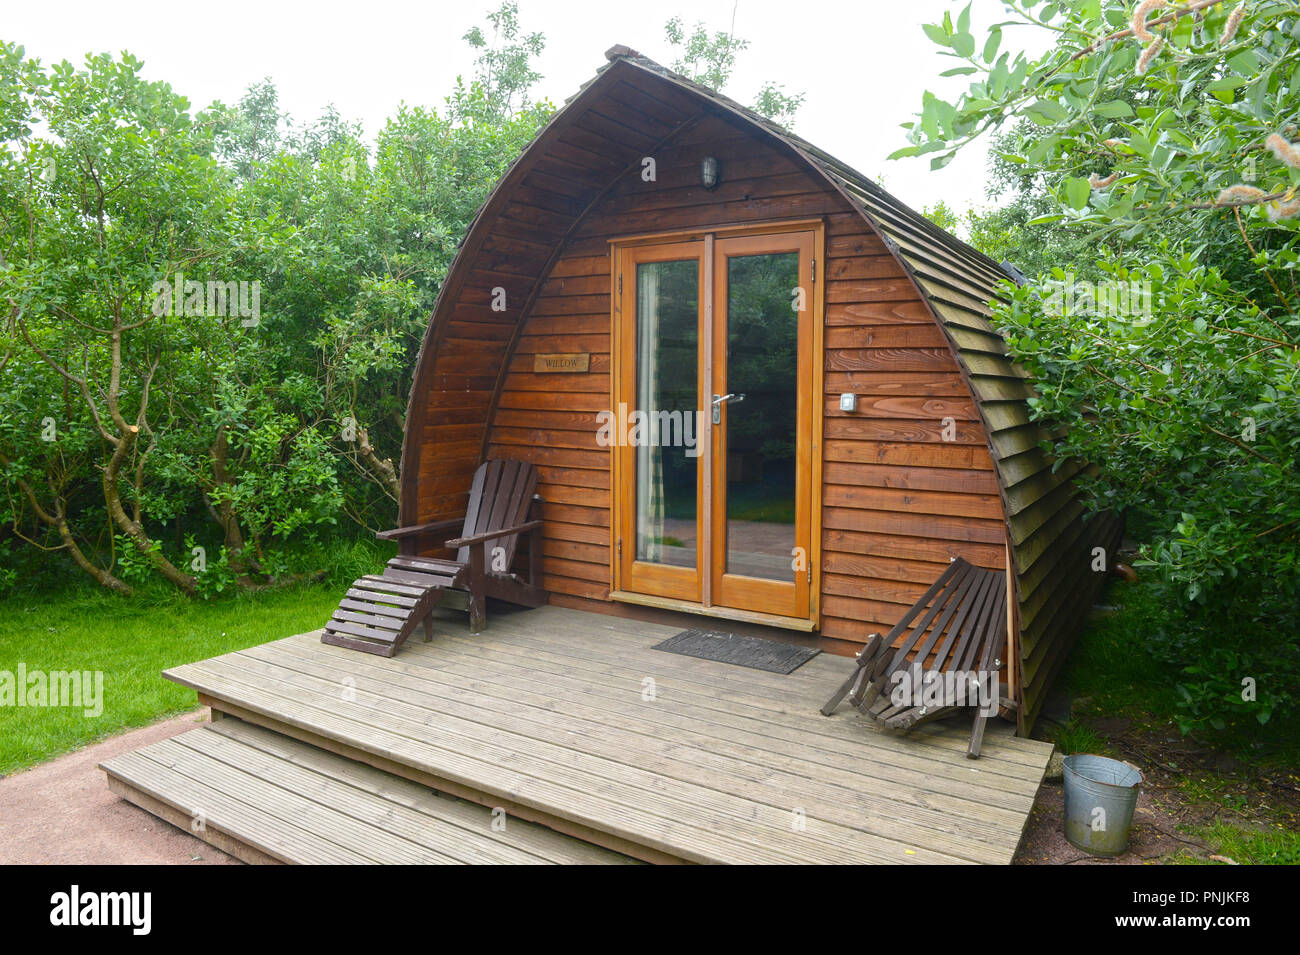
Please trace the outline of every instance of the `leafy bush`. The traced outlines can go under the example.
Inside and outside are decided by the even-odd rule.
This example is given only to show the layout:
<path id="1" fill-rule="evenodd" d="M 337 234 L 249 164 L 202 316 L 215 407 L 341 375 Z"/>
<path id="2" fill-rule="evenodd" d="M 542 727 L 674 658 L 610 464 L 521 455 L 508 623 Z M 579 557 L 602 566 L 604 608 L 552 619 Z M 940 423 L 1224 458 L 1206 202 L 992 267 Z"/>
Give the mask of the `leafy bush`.
<path id="1" fill-rule="evenodd" d="M 1295 618 L 1288 626 L 1258 613 L 1259 596 L 1246 590 L 1208 605 L 1181 606 L 1175 597 L 1161 600 L 1166 610 L 1145 635 L 1147 652 L 1169 666 L 1178 695 L 1178 722 L 1183 732 L 1208 729 L 1248 736 L 1253 726 L 1267 724 L 1276 718 L 1290 727 L 1300 726 L 1300 649 L 1295 640 Z"/>
<path id="2" fill-rule="evenodd" d="M 1163 249 L 1161 258 L 1138 264 L 1099 263 L 1104 284 L 1140 291 L 1132 297 L 1146 302 L 1141 310 L 1096 314 L 1096 308 L 1059 308 L 1060 285 L 1068 276 L 1059 269 L 1038 284 L 1014 289 L 994 310 L 1013 352 L 1046 386 L 1030 403 L 1036 416 L 1064 429 L 1053 450 L 1060 456 L 1098 464 L 1098 472 L 1085 482 L 1094 508 L 1142 506 L 1155 536 L 1142 557 L 1191 602 L 1235 601 L 1244 586 L 1259 602 L 1256 610 L 1284 624 L 1300 602 L 1300 551 L 1295 542 L 1300 520 L 1300 350 L 1274 346 L 1280 334 L 1300 334 L 1300 317 L 1272 315 L 1249 302 L 1213 268 Z"/>
<path id="3" fill-rule="evenodd" d="M 217 103 L 196 114 L 168 84 L 144 80 L 139 59 L 99 55 L 47 67 L 13 43 L 0 44 L 0 482 L 0 521 L 5 549 L 28 548 L 24 571 L 75 566 L 112 591 L 131 594 L 159 579 L 181 592 L 210 597 L 236 587 L 259 589 L 313 570 L 300 560 L 347 521 L 350 533 L 392 524 L 400 485 L 397 471 L 410 378 L 425 325 L 459 238 L 485 195 L 554 108 L 529 98 L 543 37 L 521 32 L 515 5 L 509 1 L 488 16 L 493 32 L 471 29 L 465 38 L 479 54 L 477 75 L 458 84 L 439 109 L 403 105 L 369 148 L 357 129 L 330 111 L 306 129 L 291 126 L 269 81 L 255 86 L 236 107 Z M 211 558 L 202 571 L 191 564 L 190 546 L 203 546 Z"/>
<path id="4" fill-rule="evenodd" d="M 1058 457 L 1088 460 L 1095 468 L 1085 484 L 1093 507 L 1140 508 L 1150 533 L 1140 558 L 1159 578 L 1165 620 L 1141 639 L 1177 672 L 1183 728 L 1238 728 L 1297 715 L 1296 635 L 1300 629 L 1300 293 L 1296 274 L 1300 259 L 1300 12 L 1294 3 L 1139 5 L 1103 0 L 1069 4 L 1006 0 L 1007 19 L 978 37 L 967 8 L 923 29 L 971 83 L 953 102 L 927 92 L 899 156 L 930 155 L 935 168 L 983 133 L 994 133 L 998 176 L 1019 194 L 1009 212 L 973 219 L 972 237 L 1000 257 L 1043 266 L 1025 287 L 1009 287 L 995 314 L 1013 353 L 1040 383 L 1032 414 L 1051 428 Z M 1004 48 L 1011 24 L 1041 30 L 1048 39 L 1043 53 Z M 1043 230 L 1048 227 L 1069 237 L 1050 246 L 1058 260 L 1043 260 Z M 1257 699 L 1244 699 L 1242 681 L 1254 679 Z"/>

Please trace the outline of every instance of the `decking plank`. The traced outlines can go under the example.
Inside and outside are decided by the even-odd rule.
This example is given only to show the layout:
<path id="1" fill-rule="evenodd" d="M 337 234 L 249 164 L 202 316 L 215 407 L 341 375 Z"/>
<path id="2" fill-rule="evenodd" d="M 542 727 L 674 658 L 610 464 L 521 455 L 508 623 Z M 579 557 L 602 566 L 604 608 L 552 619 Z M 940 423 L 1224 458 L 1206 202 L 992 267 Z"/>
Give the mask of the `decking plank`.
<path id="1" fill-rule="evenodd" d="M 421 699 L 437 698 L 439 713 L 486 727 L 485 738 L 507 739 L 511 748 L 532 749 L 531 740 L 566 747 L 576 735 L 583 737 L 582 753 L 639 768 L 648 768 L 662 776 L 786 811 L 800 805 L 820 819 L 909 843 L 927 840 L 936 844 L 951 842 L 949 851 L 995 856 L 997 846 L 1020 835 L 1016 812 L 936 794 L 918 800 L 905 786 L 884 784 L 868 777 L 855 776 L 850 785 L 835 784 L 794 759 L 779 767 L 774 758 L 758 759 L 740 747 L 738 753 L 701 735 L 644 732 L 646 728 L 610 718 L 572 717 L 556 709 L 496 697 L 469 687 L 430 683 L 390 672 L 383 690 L 388 699 L 419 707 Z M 318 660 L 298 658 L 298 672 L 332 681 L 357 671 L 331 667 Z M 357 692 L 366 691 L 366 684 L 357 680 Z"/>
<path id="2" fill-rule="evenodd" d="M 484 831 L 491 834 L 490 817 L 481 811 L 469 818 L 438 810 L 430 804 L 439 798 L 407 782 L 408 792 L 389 784 L 382 793 L 351 785 L 348 779 L 359 767 L 346 761 L 322 767 L 324 772 L 307 768 L 297 759 L 270 753 L 250 745 L 224 727 L 214 726 L 212 731 L 198 738 L 192 732 L 175 738 L 177 744 L 211 760 L 219 761 L 231 770 L 252 775 L 295 796 L 295 804 L 308 799 L 329 812 L 379 830 L 385 835 L 432 852 L 452 863 L 539 864 L 544 858 L 499 840 L 484 837 Z M 383 845 L 367 844 L 367 852 L 380 852 Z M 386 861 L 396 858 L 391 852 L 381 852 Z M 236 720 L 224 721 L 245 728 L 249 725 Z M 267 736 L 275 736 L 268 731 L 259 730 Z"/>
<path id="3" fill-rule="evenodd" d="M 124 754 L 100 765 L 107 773 L 156 798 L 191 819 L 205 809 L 204 825 L 208 814 L 221 820 L 220 829 L 281 861 L 295 861 L 307 864 L 346 864 L 371 860 L 360 859 L 332 843 L 293 824 L 269 817 L 258 809 L 174 770 L 167 762 L 160 762 L 142 751 Z M 190 831 L 199 838 L 203 837 L 203 829 L 192 825 Z"/>
<path id="4" fill-rule="evenodd" d="M 623 646 L 608 650 L 579 643 L 567 643 L 563 637 L 535 637 L 523 631 L 474 643 L 444 633 L 437 641 L 450 639 L 470 648 L 504 651 L 517 659 L 521 649 L 528 651 L 530 669 L 548 661 L 607 678 L 617 678 L 622 674 L 639 680 L 650 670 L 673 677 L 673 687 L 697 699 L 735 704 L 757 720 L 823 733 L 849 742 L 865 739 L 861 721 L 846 716 L 808 720 L 817 711 L 828 690 L 844 679 L 853 664 L 848 659 L 835 657 L 832 670 L 803 688 L 794 688 L 783 697 L 748 686 L 748 670 L 714 662 L 719 667 L 729 666 L 730 672 L 721 676 L 695 674 L 689 664 L 696 659 L 653 651 L 648 659 Z M 1025 768 L 1043 765 L 1043 743 L 1003 735 L 1001 747 L 990 757 L 993 763 L 1012 763 L 1008 770 L 1017 777 L 1025 776 Z M 902 743 L 900 737 L 888 734 L 872 737 L 873 743 L 887 748 L 915 749 L 915 742 L 946 749 L 963 760 L 965 732 L 946 727 L 935 727 L 932 733 L 917 734 Z M 1022 742 L 1035 744 L 1028 750 L 1014 745 Z M 816 664 L 818 657 L 800 669 Z"/>
<path id="5" fill-rule="evenodd" d="M 802 703 L 818 710 L 828 688 L 843 680 L 853 665 L 847 658 L 821 654 L 787 676 L 747 669 L 739 680 L 737 666 L 651 650 L 650 646 L 675 633 L 677 628 L 619 620 L 645 631 L 645 635 L 628 639 L 632 635 L 608 624 L 566 620 L 563 626 L 538 636 L 538 628 L 521 626 L 516 630 L 508 629 L 516 615 L 502 617 L 498 636 L 489 631 L 479 635 L 488 644 L 497 639 L 512 647 L 522 646 L 550 653 L 561 653 L 582 661 L 598 660 L 626 666 L 631 661 L 655 663 L 657 668 L 671 670 L 689 681 L 713 691 L 742 692 L 747 702 L 784 713 Z M 997 758 L 1014 761 L 1023 766 L 1041 765 L 1045 743 L 1006 735 Z M 964 733 L 939 733 L 932 740 L 964 749 Z M 457 639 L 463 636 L 463 628 L 454 627 L 434 632 Z M 576 617 L 599 617 L 601 621 L 619 619 L 567 610 Z M 772 681 L 790 680 L 784 685 Z"/>
<path id="6" fill-rule="evenodd" d="M 635 861 L 594 845 L 561 835 L 540 826 L 516 819 L 508 819 L 504 830 L 493 830 L 491 813 L 476 804 L 438 794 L 423 786 L 355 761 L 345 759 L 263 728 L 235 719 L 225 719 L 211 725 L 211 732 L 238 740 L 247 750 L 256 750 L 277 760 L 329 776 L 353 791 L 359 791 L 417 812 L 426 818 L 426 825 L 445 825 L 455 827 L 460 838 L 468 831 L 473 837 L 465 861 L 478 862 L 480 858 L 472 846 L 483 839 L 522 850 L 537 859 L 560 864 L 627 864 Z"/>
<path id="7" fill-rule="evenodd" d="M 477 719 L 459 704 L 482 708 L 492 715 L 480 717 L 487 725 L 506 728 L 499 716 L 527 711 L 526 719 L 549 719 L 554 730 L 541 738 L 563 739 L 565 734 L 602 735 L 600 752 L 613 758 L 626 754 L 663 753 L 705 768 L 705 773 L 691 772 L 686 778 L 735 791 L 734 782 L 739 778 L 770 787 L 778 784 L 816 793 L 826 802 L 869 811 L 879 808 L 873 801 L 913 808 L 912 821 L 952 832 L 968 829 L 973 838 L 988 829 L 1002 835 L 1018 835 L 1022 813 L 993 801 L 984 802 L 929 787 L 923 769 L 895 771 L 889 779 L 870 775 L 871 762 L 859 759 L 856 769 L 838 769 L 815 763 L 799 753 L 781 753 L 755 745 L 765 738 L 736 733 L 738 740 L 721 738 L 712 728 L 706 733 L 641 717 L 636 695 L 625 689 L 626 705 L 599 707 L 565 704 L 556 697 L 553 683 L 542 694 L 524 684 L 510 686 L 447 675 L 441 668 L 374 668 L 335 656 L 327 659 L 290 644 L 258 647 L 260 658 L 289 665 L 305 673 L 337 679 L 353 676 L 358 692 L 384 693 L 395 688 L 413 691 L 401 696 L 409 702 L 436 698 L 441 709 L 455 700 L 457 713 Z M 967 768 L 964 783 L 970 788 L 972 772 Z"/>
<path id="8" fill-rule="evenodd" d="M 317 834 L 342 833 L 345 846 L 353 836 L 360 836 L 365 851 L 376 861 L 450 864 L 455 863 L 535 864 L 543 861 L 532 854 L 473 838 L 478 834 L 440 823 L 423 813 L 355 789 L 330 776 L 305 771 L 289 762 L 262 754 L 214 732 L 201 741 L 193 741 L 190 733 L 175 739 L 180 746 L 188 749 L 219 778 L 250 776 L 293 797 L 282 801 Z M 326 820 L 324 824 L 315 823 L 317 818 Z"/>
<path id="9" fill-rule="evenodd" d="M 141 806 L 154 799 L 187 820 L 201 813 L 205 827 L 190 830 L 205 839 L 208 827 L 235 841 L 234 850 L 247 846 L 278 861 L 305 864 L 445 863 L 550 864 L 622 864 L 635 861 L 519 819 L 508 819 L 504 828 L 495 829 L 489 809 L 437 794 L 424 787 L 236 719 L 226 719 L 104 762 L 100 767 Z"/>
<path id="10" fill-rule="evenodd" d="M 369 726 L 364 721 L 335 714 L 333 706 L 323 709 L 238 680 L 199 673 L 200 685 L 177 679 L 219 700 L 258 717 L 331 740 L 358 751 L 378 756 L 392 765 L 419 768 L 438 765 L 436 776 L 466 789 L 512 802 L 539 801 L 553 810 L 556 817 L 581 824 L 587 811 L 598 812 L 602 830 L 623 839 L 635 833 L 634 842 L 670 856 L 696 862 L 725 861 L 753 862 L 772 861 L 771 854 L 753 850 L 747 841 L 735 842 L 722 837 L 705 839 L 702 847 L 689 838 L 695 831 L 672 818 L 654 816 L 635 807 L 625 807 L 608 793 L 617 794 L 617 787 L 605 786 L 606 793 L 594 794 L 571 788 L 564 773 L 551 771 L 537 778 L 501 760 L 509 754 L 499 751 L 486 758 L 479 747 L 472 754 L 460 753 L 446 734 L 423 733 L 450 745 L 446 750 L 425 740 L 409 737 L 386 727 Z M 384 718 L 399 730 L 422 729 L 388 717 Z M 797 858 L 781 858 L 777 861 L 795 862 Z"/>
<path id="11" fill-rule="evenodd" d="M 310 729 L 387 758 L 486 793 L 546 809 L 582 825 L 610 831 L 621 837 L 696 862 L 852 862 L 874 857 L 896 862 L 958 862 L 970 860 L 928 847 L 908 845 L 811 818 L 808 832 L 792 832 L 790 810 L 749 803 L 655 773 L 538 741 L 514 750 L 502 734 L 487 731 L 472 722 L 444 715 L 434 723 L 422 721 L 427 712 L 379 697 L 353 703 L 339 698 L 339 684 L 300 679 L 290 682 L 264 674 L 262 662 L 245 657 L 233 664 L 221 658 L 187 666 L 185 683 L 216 698 L 230 699 L 254 711 Z"/>
<path id="12" fill-rule="evenodd" d="M 927 726 L 906 737 L 884 732 L 852 716 L 821 717 L 817 707 L 853 664 L 845 658 L 818 656 L 788 676 L 652 650 L 674 628 L 548 606 L 534 611 L 496 614 L 485 633 L 469 637 L 461 619 L 438 616 L 433 643 L 409 645 L 392 660 L 321 645 L 316 634 L 301 635 L 168 671 L 167 676 L 254 720 L 315 741 L 335 741 L 356 767 L 360 758 L 484 803 L 517 806 L 526 817 L 660 856 L 700 862 L 1010 862 L 1052 747 L 990 731 L 981 760 L 966 759 L 968 726 Z M 267 751 L 259 765 L 284 783 L 289 777 Z M 642 700 L 642 679 L 654 679 L 657 697 Z M 362 786 L 372 800 L 387 795 Z M 796 832 L 797 809 L 807 829 Z"/>
<path id="13" fill-rule="evenodd" d="M 1037 787 L 1025 775 L 999 771 L 992 761 L 987 765 L 973 768 L 968 759 L 945 768 L 935 754 L 947 754 L 946 749 L 916 753 L 917 747 L 906 748 L 907 740 L 888 740 L 903 744 L 897 750 L 881 746 L 875 741 L 847 741 L 770 723 L 763 724 L 759 733 L 752 718 L 723 708 L 706 708 L 701 702 L 686 702 L 679 693 L 672 697 L 672 708 L 631 698 L 626 684 L 603 684 L 589 676 L 573 676 L 558 670 L 546 672 L 545 693 L 554 699 L 616 712 L 632 710 L 652 724 L 704 731 L 712 736 L 744 744 L 759 752 L 800 757 L 818 766 L 898 781 L 894 768 L 916 770 L 924 775 L 927 790 L 950 792 L 950 783 L 957 782 L 1000 802 L 1009 793 L 1032 799 Z M 507 660 L 467 656 L 460 659 L 449 659 L 432 668 L 467 680 L 481 680 L 509 688 L 530 689 L 538 686 L 534 673 L 521 677 Z"/>
<path id="14" fill-rule="evenodd" d="M 1018 765 L 1002 768 L 994 761 L 975 767 L 965 755 L 946 749 L 918 750 L 909 739 L 864 726 L 860 732 L 855 725 L 847 736 L 817 734 L 823 718 L 790 726 L 757 720 L 742 706 L 723 703 L 711 707 L 712 697 L 681 692 L 673 683 L 660 686 L 669 696 L 650 702 L 641 699 L 639 682 L 627 678 L 603 677 L 590 671 L 571 671 L 557 665 L 546 665 L 533 653 L 528 671 L 520 672 L 517 653 L 494 652 L 489 648 L 466 649 L 444 638 L 436 656 L 409 654 L 397 665 L 400 670 L 435 680 L 455 678 L 465 685 L 481 680 L 484 691 L 499 696 L 533 691 L 557 704 L 566 702 L 618 714 L 634 714 L 646 721 L 645 733 L 657 735 L 659 726 L 693 729 L 751 747 L 761 759 L 765 753 L 800 757 L 819 766 L 836 767 L 858 775 L 886 778 L 940 792 L 950 792 L 952 783 L 973 787 L 998 803 L 1012 793 L 1031 800 L 1037 788 Z M 280 641 L 275 648 L 314 655 L 314 648 Z"/>
<path id="15" fill-rule="evenodd" d="M 452 857 L 393 835 L 372 824 L 355 819 L 241 769 L 222 766 L 204 754 L 195 752 L 174 738 L 147 755 L 156 763 L 173 773 L 182 775 L 218 793 L 255 807 L 273 820 L 274 825 L 296 824 L 318 838 L 323 837 L 352 855 L 352 862 L 377 863 L 385 860 L 403 864 L 448 864 L 458 861 Z M 206 817 L 214 814 L 201 803 L 194 807 Z"/>

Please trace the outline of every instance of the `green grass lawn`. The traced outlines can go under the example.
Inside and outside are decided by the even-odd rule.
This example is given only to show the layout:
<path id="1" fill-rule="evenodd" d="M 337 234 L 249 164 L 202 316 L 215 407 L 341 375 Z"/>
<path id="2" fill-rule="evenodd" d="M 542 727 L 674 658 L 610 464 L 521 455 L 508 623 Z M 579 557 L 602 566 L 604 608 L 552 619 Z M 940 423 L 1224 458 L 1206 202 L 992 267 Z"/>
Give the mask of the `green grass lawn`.
<path id="1" fill-rule="evenodd" d="M 122 730 L 147 724 L 197 706 L 195 692 L 162 679 L 160 670 L 321 627 L 336 605 L 341 588 L 334 583 L 247 594 L 211 602 L 176 597 L 144 595 L 126 599 L 79 587 L 60 593 L 10 597 L 0 600 L 0 670 L 15 673 L 21 662 L 28 671 L 88 670 L 103 672 L 103 713 L 90 719 L 78 708 L 0 706 L 0 774 L 8 774 Z"/>
<path id="2" fill-rule="evenodd" d="M 1220 822 L 1209 826 L 1193 829 L 1192 834 L 1202 839 L 1214 850 L 1214 854 L 1231 859 L 1239 864 L 1266 865 L 1300 865 L 1300 836 L 1276 822 L 1268 828 L 1252 829 Z M 1184 853 L 1172 860 L 1184 864 L 1200 864 L 1213 863 L 1219 860 L 1204 859 L 1189 853 Z"/>

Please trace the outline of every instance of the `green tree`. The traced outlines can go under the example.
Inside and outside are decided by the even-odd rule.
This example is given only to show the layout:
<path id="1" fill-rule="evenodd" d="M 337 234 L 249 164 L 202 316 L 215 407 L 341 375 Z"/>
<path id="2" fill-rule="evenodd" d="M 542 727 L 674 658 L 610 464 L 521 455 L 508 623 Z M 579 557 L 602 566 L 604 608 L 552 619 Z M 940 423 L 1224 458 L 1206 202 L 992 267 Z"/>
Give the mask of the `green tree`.
<path id="1" fill-rule="evenodd" d="M 952 103 L 928 92 L 899 157 L 931 154 L 936 168 L 984 132 L 1000 132 L 994 150 L 1021 178 L 1020 243 L 1030 247 L 1048 229 L 1065 237 L 1052 251 L 1065 261 L 1039 260 L 1041 280 L 1008 292 L 995 310 L 1013 352 L 1041 381 L 1035 416 L 1059 426 L 1056 452 L 1096 462 L 1100 470 L 1088 486 L 1094 505 L 1130 507 L 1148 516 L 1151 536 L 1142 557 L 1187 603 L 1170 632 L 1153 638 L 1183 670 L 1188 726 L 1269 719 L 1280 709 L 1294 714 L 1300 663 L 1292 637 L 1300 623 L 1300 322 L 1296 281 L 1300 172 L 1296 122 L 1300 106 L 1300 13 L 1294 3 L 1120 3 L 1098 0 L 1070 3 L 1006 2 L 1009 19 L 976 38 L 967 9 L 923 29 L 959 66 L 948 72 L 972 77 L 968 90 Z M 1002 49 L 1012 25 L 1049 30 L 1054 42 L 1041 57 Z M 1266 684 L 1255 701 L 1241 693 L 1242 674 Z M 1075 271 L 1090 258 L 1088 278 Z"/>
<path id="2" fill-rule="evenodd" d="M 233 168 L 240 179 L 254 179 L 261 165 L 273 159 L 284 138 L 286 118 L 280 110 L 278 92 L 272 80 L 268 77 L 249 87 L 236 107 L 227 108 L 215 103 L 209 110 L 209 121 L 214 131 L 214 140 L 217 154 Z"/>
<path id="3" fill-rule="evenodd" d="M 724 90 L 734 70 L 738 54 L 749 48 L 749 41 L 736 36 L 734 29 L 710 33 L 702 22 L 698 22 L 688 31 L 680 17 L 674 17 L 665 24 L 666 39 L 675 52 L 672 69 L 692 80 L 719 92 Z M 781 84 L 768 80 L 761 88 L 751 108 L 760 114 L 787 127 L 791 125 L 806 96 L 802 93 L 787 93 Z"/>
<path id="4" fill-rule="evenodd" d="M 472 27 L 462 38 L 479 52 L 476 77 L 470 87 L 477 95 L 477 104 L 467 111 L 464 105 L 464 86 L 458 82 L 456 99 L 463 116 L 475 109 L 496 122 L 505 122 L 517 114 L 528 113 L 533 104 L 530 99 L 530 90 L 542 76 L 533 69 L 533 61 L 544 51 L 545 39 L 541 32 L 525 33 L 521 31 L 517 3 L 508 0 L 486 16 L 492 28 L 493 39 L 489 41 L 480 27 Z"/>
<path id="5" fill-rule="evenodd" d="M 83 550 L 81 518 L 100 519 L 159 573 L 184 590 L 193 590 L 194 579 L 165 556 L 146 528 L 148 460 L 158 445 L 158 422 L 171 412 L 157 392 L 159 366 L 172 354 L 187 352 L 194 324 L 165 319 L 152 310 L 151 287 L 163 276 L 208 266 L 219 255 L 225 199 L 222 174 L 210 155 L 210 142 L 191 124 L 184 101 L 164 84 L 141 80 L 138 60 L 96 55 L 81 72 L 64 62 L 47 72 L 15 46 L 5 45 L 3 86 L 22 124 L 0 154 L 5 296 L 10 308 L 9 340 L 20 353 L 11 363 L 14 381 L 24 387 L 5 389 L 0 438 L 6 476 L 21 492 L 11 524 L 20 527 L 24 514 L 57 535 L 57 546 L 104 584 L 121 590 L 125 585 Z M 89 515 L 72 513 L 97 472 L 102 496 Z M 37 138 L 32 129 L 43 121 L 51 135 Z"/>
<path id="6" fill-rule="evenodd" d="M 396 465 L 415 354 L 457 243 L 489 190 L 554 108 L 529 96 L 542 36 L 522 33 L 513 3 L 490 14 L 492 42 L 473 30 L 467 38 L 478 53 L 475 74 L 457 84 L 440 109 L 403 105 L 371 146 L 333 108 L 303 128 L 281 112 L 273 83 L 259 82 L 232 109 L 219 103 L 197 114 L 166 84 L 145 82 L 133 57 L 92 56 L 80 70 L 66 62 L 47 69 L 10 43 L 0 49 L 0 401 L 0 518 L 9 536 L 35 555 L 64 554 L 101 584 L 121 592 L 158 577 L 188 593 L 214 593 L 232 585 L 261 586 L 309 571 L 318 540 L 346 514 L 361 526 L 390 525 L 400 484 Z"/>

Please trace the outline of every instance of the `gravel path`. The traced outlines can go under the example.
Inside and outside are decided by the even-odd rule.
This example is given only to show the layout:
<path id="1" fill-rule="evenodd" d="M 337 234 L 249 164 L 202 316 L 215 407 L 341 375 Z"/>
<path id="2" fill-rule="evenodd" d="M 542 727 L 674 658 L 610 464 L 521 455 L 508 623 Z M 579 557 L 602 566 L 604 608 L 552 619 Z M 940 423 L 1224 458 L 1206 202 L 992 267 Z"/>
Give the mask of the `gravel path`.
<path id="1" fill-rule="evenodd" d="M 0 864 L 239 864 L 235 859 L 110 793 L 98 762 L 178 734 L 209 720 L 206 707 L 182 716 L 118 735 L 0 780 Z"/>

